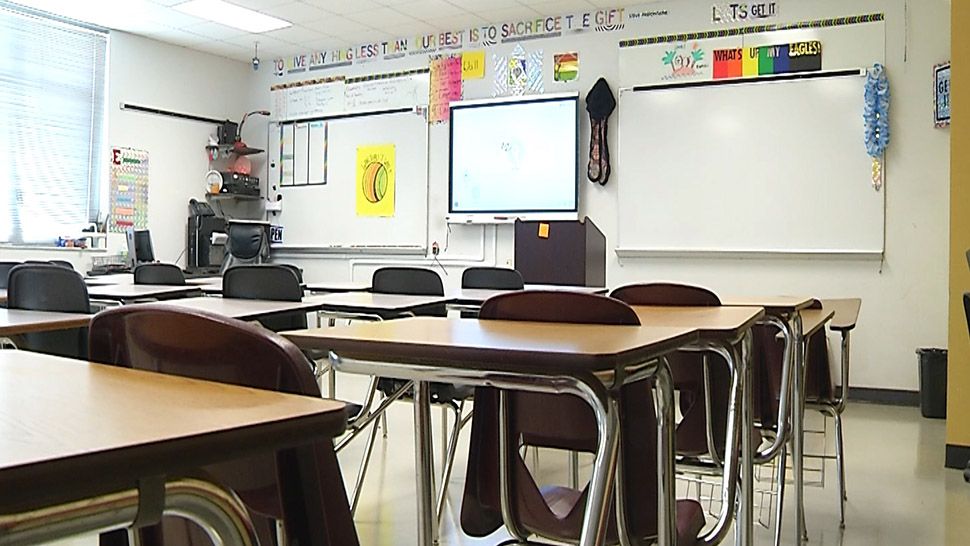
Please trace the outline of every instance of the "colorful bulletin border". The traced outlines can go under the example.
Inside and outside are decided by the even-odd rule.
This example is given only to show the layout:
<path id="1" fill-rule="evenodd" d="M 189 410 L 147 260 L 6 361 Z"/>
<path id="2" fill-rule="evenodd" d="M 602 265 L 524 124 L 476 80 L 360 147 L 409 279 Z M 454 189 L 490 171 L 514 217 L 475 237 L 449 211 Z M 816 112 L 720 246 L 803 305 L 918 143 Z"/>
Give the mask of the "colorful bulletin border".
<path id="1" fill-rule="evenodd" d="M 270 87 L 271 91 L 307 86 L 337 82 L 342 81 L 348 84 L 387 79 L 429 73 L 431 68 L 425 67 L 399 71 L 372 74 L 354 77 L 336 76 L 324 78 L 311 79 L 285 83 L 275 84 Z"/>
<path id="2" fill-rule="evenodd" d="M 108 230 L 113 233 L 123 233 L 130 229 L 147 229 L 148 211 L 149 155 L 147 151 L 128 148 L 117 147 L 112 149 L 110 172 L 110 214 Z"/>
<path id="3" fill-rule="evenodd" d="M 683 42 L 716 38 L 720 38 L 783 30 L 819 28 L 833 27 L 884 21 L 885 17 L 883 13 L 874 13 L 870 14 L 799 22 L 788 24 L 769 24 L 705 31 L 665 35 L 619 41 L 619 47 L 623 48 L 675 42 Z"/>

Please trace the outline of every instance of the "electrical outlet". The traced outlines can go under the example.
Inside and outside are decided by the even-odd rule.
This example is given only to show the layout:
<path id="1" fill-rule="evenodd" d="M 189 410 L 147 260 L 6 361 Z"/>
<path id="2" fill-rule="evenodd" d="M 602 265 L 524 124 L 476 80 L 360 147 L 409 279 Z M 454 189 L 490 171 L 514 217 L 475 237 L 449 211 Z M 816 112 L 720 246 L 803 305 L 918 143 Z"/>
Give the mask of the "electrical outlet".
<path id="1" fill-rule="evenodd" d="M 437 242 L 436 241 L 432 243 L 431 251 L 433 256 L 438 256 L 440 252 L 440 248 Z"/>

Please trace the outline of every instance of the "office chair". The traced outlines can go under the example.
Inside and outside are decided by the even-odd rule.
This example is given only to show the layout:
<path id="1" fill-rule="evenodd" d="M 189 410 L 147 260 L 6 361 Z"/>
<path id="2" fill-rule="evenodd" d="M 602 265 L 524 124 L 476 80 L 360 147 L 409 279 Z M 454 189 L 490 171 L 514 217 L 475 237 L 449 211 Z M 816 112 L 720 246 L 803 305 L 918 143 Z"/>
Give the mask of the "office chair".
<path id="1" fill-rule="evenodd" d="M 118 307 L 98 314 L 90 325 L 91 358 L 96 361 L 137 369 L 302 395 L 320 397 L 320 392 L 304 356 L 295 345 L 278 335 L 251 324 L 214 314 L 151 304 Z M 282 520 L 287 531 L 297 528 L 286 523 L 288 514 L 283 510 L 287 493 L 298 488 L 308 495 L 307 504 L 321 509 L 312 523 L 323 528 L 329 544 L 355 546 L 359 544 L 349 509 L 340 470 L 331 440 L 312 443 L 312 465 L 297 469 L 290 452 L 279 452 L 211 465 L 203 469 L 237 493 L 251 513 L 262 543 L 274 544 L 272 520 Z M 162 524 L 138 531 L 141 544 L 150 546 L 211 543 L 203 532 L 179 518 L 164 518 Z M 109 538 L 105 535 L 101 544 L 117 542 Z"/>
<path id="2" fill-rule="evenodd" d="M 134 270 L 134 284 L 141 284 L 168 285 L 179 286 L 185 286 L 185 277 L 183 272 L 177 265 L 162 263 L 146 263 L 137 265 Z"/>
<path id="3" fill-rule="evenodd" d="M 290 266 L 271 264 L 237 265 L 226 270 L 223 275 L 223 287 L 222 294 L 224 298 L 258 299 L 280 301 L 301 301 L 303 297 L 303 289 L 298 278 Z M 275 332 L 290 330 L 307 329 L 306 312 L 298 311 L 296 312 L 282 313 L 257 319 L 263 326 Z"/>
<path id="4" fill-rule="evenodd" d="M 14 267 L 9 271 L 7 281 L 7 308 L 14 309 L 66 312 L 67 313 L 91 313 L 91 306 L 87 288 L 80 274 L 71 269 L 46 263 L 25 263 Z M 14 337 L 16 345 L 22 349 L 84 360 L 87 360 L 87 328 L 82 328 L 45 332 L 29 333 Z"/>
<path id="5" fill-rule="evenodd" d="M 579 540 L 587 491 L 563 486 L 539 486 L 529 471 L 521 455 L 523 446 L 589 452 L 596 452 L 598 433 L 593 411 L 577 396 L 506 391 L 508 400 L 506 416 L 507 437 L 515 440 L 508 448 L 508 480 L 514 504 L 508 512 L 513 526 L 526 533 L 558 541 L 574 543 Z M 646 432 L 656 428 L 652 381 L 646 380 L 621 386 L 620 405 L 622 414 L 618 461 L 625 508 L 624 517 L 633 536 L 623 538 L 623 544 L 647 544 L 657 535 L 657 480 L 655 436 Z M 474 538 L 490 534 L 503 525 L 499 482 L 501 475 L 499 445 L 499 389 L 480 387 L 475 392 L 475 408 L 461 515 L 461 528 Z M 616 325 L 639 325 L 640 321 L 632 308 L 620 301 L 602 296 L 558 291 L 523 291 L 494 296 L 484 303 L 480 312 L 480 320 L 511 320 Z M 692 500 L 680 500 L 676 502 L 677 540 L 680 545 L 694 545 L 705 520 L 700 504 Z M 619 540 L 614 506 L 607 532 L 607 542 L 613 544 Z"/>
<path id="6" fill-rule="evenodd" d="M 236 265 L 253 264 L 263 263 L 269 255 L 269 246 L 264 225 L 257 223 L 240 223 L 229 221 L 227 229 L 226 255 L 222 267 L 223 272 Z"/>
<path id="7" fill-rule="evenodd" d="M 524 289 L 524 283 L 522 275 L 517 271 L 513 269 L 494 267 L 471 267 L 464 270 L 462 277 L 462 288 L 469 289 L 517 290 Z"/>

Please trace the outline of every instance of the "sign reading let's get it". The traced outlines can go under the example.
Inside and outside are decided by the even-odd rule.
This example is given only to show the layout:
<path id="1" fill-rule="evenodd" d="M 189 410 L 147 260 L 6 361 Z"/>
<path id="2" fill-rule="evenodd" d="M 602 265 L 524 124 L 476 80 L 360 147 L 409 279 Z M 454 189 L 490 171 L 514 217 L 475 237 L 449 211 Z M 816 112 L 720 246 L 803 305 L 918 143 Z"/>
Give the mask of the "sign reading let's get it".
<path id="1" fill-rule="evenodd" d="M 712 8 L 712 22 L 717 23 L 742 23 L 763 20 L 778 17 L 778 2 L 754 2 L 752 3 L 722 3 L 714 4 Z"/>

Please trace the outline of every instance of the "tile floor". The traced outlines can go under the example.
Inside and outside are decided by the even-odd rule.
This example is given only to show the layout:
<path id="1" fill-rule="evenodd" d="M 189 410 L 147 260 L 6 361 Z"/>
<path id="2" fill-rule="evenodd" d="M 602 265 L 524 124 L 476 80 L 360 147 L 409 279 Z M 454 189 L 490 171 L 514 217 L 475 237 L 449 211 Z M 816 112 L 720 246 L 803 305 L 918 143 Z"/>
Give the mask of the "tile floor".
<path id="1" fill-rule="evenodd" d="M 848 500 L 845 530 L 839 530 L 837 481 L 834 462 L 828 462 L 824 488 L 818 484 L 819 472 L 809 472 L 805 478 L 817 483 L 806 489 L 806 510 L 811 546 L 948 545 L 970 545 L 970 484 L 964 483 L 961 472 L 943 469 L 945 421 L 921 419 L 918 409 L 850 403 L 845 420 Z M 410 403 L 397 403 L 391 408 L 388 439 L 379 438 L 355 519 L 362 546 L 403 546 L 414 544 L 415 526 L 412 416 Z M 506 536 L 500 531 L 483 539 L 466 538 L 456 525 L 465 470 L 464 465 L 468 429 L 466 429 L 450 484 L 449 498 L 442 529 L 441 546 L 498 544 Z M 544 480 L 565 482 L 566 458 L 556 453 L 544 453 L 540 459 L 540 474 Z M 366 435 L 361 435 L 340 456 L 348 487 L 352 487 Z M 354 377 L 340 376 L 338 394 L 347 399 L 361 399 L 366 383 Z M 788 502 L 783 537 L 785 544 L 794 544 L 793 503 Z M 756 526 L 756 545 L 771 545 L 772 531 Z M 92 537 L 80 537 L 61 546 L 91 546 L 97 543 Z M 822 446 L 821 435 L 809 436 L 806 443 L 816 453 Z M 815 417 L 810 423 L 819 427 L 822 421 Z M 435 428 L 441 413 L 434 410 Z M 832 437 L 830 421 L 829 447 L 831 452 Z M 820 462 L 809 462 L 817 469 Z"/>

